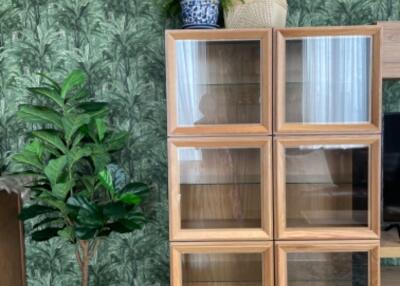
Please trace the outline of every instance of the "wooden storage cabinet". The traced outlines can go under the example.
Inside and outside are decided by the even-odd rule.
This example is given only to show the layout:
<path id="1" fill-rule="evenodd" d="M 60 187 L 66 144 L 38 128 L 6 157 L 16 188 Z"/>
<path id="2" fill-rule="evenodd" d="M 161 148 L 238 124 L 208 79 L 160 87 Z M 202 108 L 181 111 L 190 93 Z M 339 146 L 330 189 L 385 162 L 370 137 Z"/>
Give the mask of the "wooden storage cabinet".
<path id="1" fill-rule="evenodd" d="M 275 110 L 276 114 L 275 127 L 275 132 L 279 134 L 304 133 L 365 133 L 380 132 L 381 122 L 381 28 L 373 26 L 355 27 L 292 28 L 276 29 L 275 80 Z"/>
<path id="2" fill-rule="evenodd" d="M 272 239 L 272 148 L 270 139 L 261 137 L 220 138 L 216 137 L 210 138 L 175 138 L 169 140 L 169 158 L 170 166 L 169 171 L 170 229 L 171 241 L 206 240 L 265 240 Z"/>
<path id="3" fill-rule="evenodd" d="M 352 286 L 356 285 L 365 286 L 380 286 L 380 270 L 379 241 L 344 241 L 340 243 L 331 241 L 317 242 L 295 242 L 277 242 L 275 248 L 275 256 L 277 273 L 276 278 L 276 286 L 283 286 Z"/>
<path id="4" fill-rule="evenodd" d="M 380 230 L 380 135 L 348 136 L 305 136 L 279 137 L 275 139 L 275 169 L 277 173 L 275 177 L 275 197 L 276 201 L 275 216 L 276 238 L 282 240 L 291 240 L 304 239 L 308 240 L 329 239 L 379 239 Z"/>
<path id="5" fill-rule="evenodd" d="M 274 286 L 273 253 L 273 247 L 272 242 L 258 243 L 249 243 L 247 242 L 235 243 L 224 242 L 226 243 L 171 243 L 171 285 L 176 286 Z"/>
<path id="6" fill-rule="evenodd" d="M 168 132 L 169 136 L 186 135 L 196 136 L 215 135 L 246 134 L 271 134 L 272 127 L 272 30 L 268 29 L 228 30 L 196 31 L 190 30 L 166 32 L 167 89 L 168 101 Z"/>
<path id="7" fill-rule="evenodd" d="M 21 201 L 19 196 L 15 194 L 11 194 L 0 190 L 0 285 L 5 286 L 11 285 L 16 286 L 26 286 L 25 268 L 24 245 L 24 237 L 23 224 L 18 219 L 18 215 L 21 209 Z"/>

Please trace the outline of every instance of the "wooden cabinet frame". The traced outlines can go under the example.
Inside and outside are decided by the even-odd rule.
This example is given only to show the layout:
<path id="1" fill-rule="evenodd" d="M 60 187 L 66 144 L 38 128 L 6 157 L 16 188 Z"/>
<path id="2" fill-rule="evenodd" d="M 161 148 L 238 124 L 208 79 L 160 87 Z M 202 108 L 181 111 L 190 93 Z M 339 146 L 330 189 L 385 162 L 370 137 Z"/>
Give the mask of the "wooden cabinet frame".
<path id="1" fill-rule="evenodd" d="M 263 256 L 262 266 L 263 274 L 263 282 L 262 286 L 273 286 L 274 284 L 273 242 L 240 242 L 236 243 L 228 242 L 211 242 L 203 243 L 188 242 L 184 243 L 171 243 L 170 247 L 171 267 L 171 285 L 176 286 L 183 286 L 182 279 L 183 275 L 182 270 L 182 254 L 203 253 L 246 253 L 261 253 Z M 228 285 L 234 285 L 233 283 Z"/>
<path id="2" fill-rule="evenodd" d="M 380 159 L 380 135 L 372 135 L 356 136 L 346 135 L 341 137 L 327 136 L 302 136 L 276 137 L 274 143 L 274 169 L 276 173 L 274 180 L 275 186 L 275 238 L 281 240 L 313 240 L 336 239 L 379 239 L 380 235 L 380 168 L 381 164 Z M 285 148 L 303 145 L 323 145 L 325 144 L 362 144 L 369 145 L 368 195 L 368 227 L 344 227 L 294 228 L 290 228 L 286 227 L 286 177 L 285 154 Z"/>
<path id="3" fill-rule="evenodd" d="M 277 242 L 275 246 L 276 281 L 278 286 L 288 286 L 287 255 L 289 253 L 294 253 L 299 252 L 303 253 L 334 252 L 368 252 L 369 264 L 369 282 L 368 286 L 380 286 L 380 264 L 379 245 L 379 241 L 343 241 L 339 243 L 337 241 L 311 242 L 295 242 L 289 241 L 287 242 Z"/>
<path id="4" fill-rule="evenodd" d="M 279 29 L 275 30 L 275 96 L 274 100 L 275 104 L 275 118 L 274 129 L 276 133 L 281 134 L 308 133 L 358 133 L 362 132 L 367 133 L 379 133 L 381 129 L 381 88 L 382 84 L 381 79 L 381 28 L 374 26 L 353 26 L 351 27 L 337 27 L 289 28 Z M 363 35 L 372 37 L 372 57 L 371 76 L 370 123 L 364 124 L 312 124 L 290 123 L 285 122 L 285 98 L 286 90 L 285 86 L 286 82 L 286 40 L 305 37 L 320 36 L 343 36 L 345 35 Z"/>
<path id="5" fill-rule="evenodd" d="M 230 240 L 271 240 L 273 236 L 272 233 L 273 228 L 272 195 L 272 144 L 270 138 L 265 137 L 211 138 L 179 138 L 169 139 L 168 145 L 169 159 L 169 202 L 170 224 L 170 241 L 207 241 Z M 181 224 L 180 184 L 180 169 L 177 150 L 180 147 L 189 147 L 218 149 L 235 148 L 259 148 L 260 152 L 261 194 L 261 228 L 240 228 L 236 229 L 232 228 L 214 229 L 182 229 Z"/>
<path id="6" fill-rule="evenodd" d="M 210 30 L 206 32 L 199 30 L 172 30 L 166 31 L 166 52 L 167 84 L 168 132 L 169 136 L 182 136 L 227 135 L 242 134 L 246 135 L 257 134 L 272 134 L 272 29 L 262 29 L 230 30 L 224 29 L 222 30 Z M 260 41 L 260 52 L 261 58 L 260 69 L 260 124 L 228 124 L 200 125 L 189 127 L 182 127 L 178 126 L 177 109 L 177 90 L 176 82 L 177 78 L 176 51 L 176 40 L 222 41 L 256 40 Z"/>

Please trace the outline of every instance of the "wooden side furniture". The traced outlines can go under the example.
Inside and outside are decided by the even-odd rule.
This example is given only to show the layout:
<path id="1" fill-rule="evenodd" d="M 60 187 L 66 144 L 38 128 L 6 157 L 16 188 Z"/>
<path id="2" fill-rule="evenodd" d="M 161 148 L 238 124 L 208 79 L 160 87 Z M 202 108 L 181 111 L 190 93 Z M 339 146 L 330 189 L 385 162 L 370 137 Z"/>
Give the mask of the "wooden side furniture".
<path id="1" fill-rule="evenodd" d="M 378 26 L 382 27 L 383 31 L 382 46 L 382 77 L 385 79 L 396 79 L 400 78 L 400 21 L 389 21 L 387 22 L 378 22 Z"/>
<path id="2" fill-rule="evenodd" d="M 10 194 L 0 190 L 0 285 L 25 286 L 25 277 L 24 254 L 24 244 L 23 227 L 18 219 L 18 215 L 21 207 L 21 202 L 19 196 L 15 194 Z"/>
<path id="3" fill-rule="evenodd" d="M 171 267 L 171 286 L 379 286 L 380 193 L 381 71 L 381 28 L 374 26 L 343 27 L 231 30 L 193 31 L 166 31 L 168 112 L 168 146 Z"/>

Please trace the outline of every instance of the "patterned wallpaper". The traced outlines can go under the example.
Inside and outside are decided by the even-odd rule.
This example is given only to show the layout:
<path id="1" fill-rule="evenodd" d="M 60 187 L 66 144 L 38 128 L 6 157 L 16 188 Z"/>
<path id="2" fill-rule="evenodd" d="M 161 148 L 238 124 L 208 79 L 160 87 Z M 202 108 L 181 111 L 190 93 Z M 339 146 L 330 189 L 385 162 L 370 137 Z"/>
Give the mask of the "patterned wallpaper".
<path id="1" fill-rule="evenodd" d="M 165 20 L 159 7 L 151 0 L 1 0 L 0 6 L 0 173 L 9 161 L 9 156 L 23 144 L 25 131 L 30 127 L 17 122 L 14 115 L 19 103 L 32 101 L 24 88 L 41 83 L 36 72 L 44 72 L 61 79 L 70 69 L 78 67 L 86 71 L 89 77 L 90 89 L 94 97 L 110 102 L 112 109 L 112 122 L 119 127 L 129 131 L 131 135 L 126 148 L 116 158 L 129 173 L 132 179 L 145 180 L 154 184 L 152 199 L 146 208 L 151 215 L 151 221 L 142 231 L 127 235 L 115 235 L 103 242 L 92 267 L 92 285 L 101 286 L 159 286 L 169 285 L 167 186 L 166 141 L 166 119 L 164 73 L 163 33 L 165 28 L 175 26 Z M 375 20 L 400 19 L 400 0 L 289 0 L 289 26 L 372 24 Z M 74 250 L 57 239 L 43 243 L 34 243 L 26 239 L 28 286 L 68 286 L 79 285 L 79 272 L 74 260 Z M 400 83 L 395 81 L 384 82 L 385 92 L 384 108 L 388 111 L 400 110 Z M 26 225 L 27 232 L 32 226 Z"/>

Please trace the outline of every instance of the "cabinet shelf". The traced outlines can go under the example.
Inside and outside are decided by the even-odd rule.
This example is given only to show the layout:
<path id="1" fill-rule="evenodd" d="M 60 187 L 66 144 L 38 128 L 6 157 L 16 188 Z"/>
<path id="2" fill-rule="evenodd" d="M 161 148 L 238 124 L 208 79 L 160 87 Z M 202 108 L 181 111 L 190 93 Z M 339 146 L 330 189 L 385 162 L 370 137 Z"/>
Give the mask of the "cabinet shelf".
<path id="1" fill-rule="evenodd" d="M 382 266 L 381 275 L 382 279 L 381 280 L 381 286 L 396 286 L 400 285 L 400 268 L 398 265 L 397 267 L 395 266 L 387 267 L 389 266 L 384 266 L 383 268 Z"/>
<path id="2" fill-rule="evenodd" d="M 262 282 L 183 282 L 183 286 L 262 286 Z"/>
<path id="3" fill-rule="evenodd" d="M 242 228 L 261 228 L 261 219 L 219 219 L 211 220 L 182 220 L 182 229 L 210 229 L 233 228 L 237 229 Z"/>

